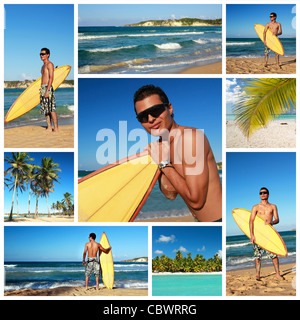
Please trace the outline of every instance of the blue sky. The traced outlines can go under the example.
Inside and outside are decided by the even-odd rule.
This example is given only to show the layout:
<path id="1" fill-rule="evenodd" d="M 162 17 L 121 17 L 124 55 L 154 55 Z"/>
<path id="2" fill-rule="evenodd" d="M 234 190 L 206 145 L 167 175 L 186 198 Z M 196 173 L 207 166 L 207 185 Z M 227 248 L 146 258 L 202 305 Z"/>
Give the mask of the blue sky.
<path id="1" fill-rule="evenodd" d="M 152 229 L 152 257 L 154 258 L 157 256 L 165 255 L 173 259 L 174 259 L 177 251 L 180 250 L 182 254 L 186 257 L 187 253 L 192 253 L 192 259 L 198 254 L 202 255 L 206 259 L 212 258 L 216 254 L 222 254 L 222 227 L 194 226 L 176 226 L 172 227 L 168 226 L 164 227 L 153 227 Z"/>
<path id="2" fill-rule="evenodd" d="M 222 101 L 221 84 L 221 79 L 147 79 L 128 79 L 79 79 L 78 99 L 79 109 L 78 146 L 79 170 L 94 170 L 101 167 L 96 158 L 96 153 L 99 147 L 105 143 L 108 138 L 104 141 L 96 141 L 96 136 L 98 131 L 104 129 L 111 129 L 115 134 L 117 145 L 117 160 L 126 157 L 126 153 L 137 141 L 128 142 L 128 148 L 118 158 L 119 138 L 121 138 L 121 147 L 124 147 L 124 138 L 126 144 L 126 134 L 128 135 L 132 129 L 138 129 L 145 135 L 145 131 L 141 125 L 136 119 L 133 103 L 134 92 L 144 85 L 149 84 L 153 84 L 162 88 L 166 93 L 174 108 L 175 120 L 178 124 L 203 129 L 208 138 L 215 156 L 216 161 L 222 161 L 222 112 L 221 105 Z M 124 135 L 119 128 L 119 121 L 127 121 L 127 129 Z M 150 136 L 148 136 L 148 143 L 151 143 Z"/>
<path id="3" fill-rule="evenodd" d="M 31 163 L 41 165 L 41 157 L 52 157 L 54 162 L 54 163 L 58 163 L 61 170 L 58 174 L 61 179 L 59 179 L 59 183 L 54 183 L 55 187 L 54 192 L 49 194 L 48 201 L 51 213 L 52 213 L 51 206 L 53 202 L 60 201 L 64 198 L 63 194 L 67 192 L 71 193 L 74 200 L 74 154 L 70 152 L 29 152 L 30 157 L 35 159 Z M 19 213 L 28 213 L 28 207 L 29 191 L 25 190 L 22 194 L 19 190 Z M 9 213 L 11 209 L 13 190 L 11 192 L 6 186 L 4 189 L 4 212 Z M 46 199 L 40 196 L 39 201 L 39 213 L 48 213 Z M 35 213 L 36 200 L 35 196 L 31 195 L 31 213 Z M 14 212 L 17 213 L 17 207 L 16 196 L 15 194 L 14 208 Z M 4 171 L 9 167 L 8 163 L 4 160 Z M 6 151 L 5 156 L 9 156 L 11 159 L 11 153 Z M 10 174 L 5 177 L 10 179 Z"/>
<path id="4" fill-rule="evenodd" d="M 78 26 L 122 26 L 126 24 L 135 23 L 142 21 L 149 20 L 179 19 L 186 17 L 192 18 L 211 19 L 222 18 L 222 12 L 221 5 L 217 4 L 212 5 L 208 4 L 142 4 L 138 5 L 134 4 L 119 4 L 115 5 L 111 4 L 100 4 L 92 5 L 79 5 L 78 10 Z"/>
<path id="5" fill-rule="evenodd" d="M 227 236 L 232 235 L 242 234 L 232 217 L 231 211 L 235 208 L 242 208 L 251 210 L 254 205 L 260 203 L 259 191 L 261 187 L 267 187 L 270 193 L 269 202 L 277 206 L 280 222 L 274 226 L 278 231 L 288 231 L 296 227 L 296 160 L 295 153 L 285 152 L 227 152 L 226 163 L 226 216 Z"/>
<path id="6" fill-rule="evenodd" d="M 53 226 L 47 227 L 41 226 L 37 227 L 29 226 L 24 227 L 20 226 L 15 227 L 5 227 L 4 234 L 4 260 L 7 261 L 82 261 L 83 253 L 85 245 L 89 240 L 89 234 L 93 232 L 96 234 L 96 241 L 99 242 L 103 232 L 105 232 L 112 248 L 113 259 L 116 261 L 148 256 L 148 240 L 147 227 L 137 227 L 133 226 L 129 227 L 120 227 L 116 226 L 112 227 L 106 226 L 71 226 L 61 227 Z"/>
<path id="7" fill-rule="evenodd" d="M 4 76 L 5 81 L 32 79 L 36 79 L 41 76 L 40 72 L 42 64 L 39 54 L 41 48 L 46 47 L 50 49 L 50 61 L 53 61 L 54 66 L 71 65 L 72 69 L 67 79 L 74 79 L 73 69 L 74 63 L 74 9 L 73 5 L 44 5 L 28 4 L 22 5 L 18 4 L 16 5 L 5 5 L 4 57 L 5 61 Z"/>
<path id="8" fill-rule="evenodd" d="M 295 5 L 291 4 L 231 4 L 226 6 L 226 38 L 256 38 L 257 35 L 254 29 L 254 24 L 258 23 L 264 25 L 270 21 L 269 17 L 271 12 L 275 12 L 277 15 L 277 22 L 281 23 L 283 33 L 281 37 L 285 38 L 296 37 L 295 20 L 296 13 L 295 10 Z"/>

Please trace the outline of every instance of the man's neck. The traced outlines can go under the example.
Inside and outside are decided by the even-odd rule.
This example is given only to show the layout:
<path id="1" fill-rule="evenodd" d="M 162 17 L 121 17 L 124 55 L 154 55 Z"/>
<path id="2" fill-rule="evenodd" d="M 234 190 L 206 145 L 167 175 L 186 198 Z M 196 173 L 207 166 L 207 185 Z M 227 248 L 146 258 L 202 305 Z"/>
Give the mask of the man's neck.
<path id="1" fill-rule="evenodd" d="M 261 200 L 261 204 L 265 205 L 269 204 L 268 200 Z"/>

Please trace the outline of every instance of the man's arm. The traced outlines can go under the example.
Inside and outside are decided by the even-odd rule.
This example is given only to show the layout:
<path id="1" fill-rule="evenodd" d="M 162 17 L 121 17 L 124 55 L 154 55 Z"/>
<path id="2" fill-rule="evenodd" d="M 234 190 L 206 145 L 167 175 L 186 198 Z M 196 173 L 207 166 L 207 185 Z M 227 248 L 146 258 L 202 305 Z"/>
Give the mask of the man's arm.
<path id="1" fill-rule="evenodd" d="M 106 254 L 108 254 L 110 252 L 111 248 L 111 245 L 110 247 L 105 249 L 99 242 L 100 255 L 102 251 Z"/>
<path id="2" fill-rule="evenodd" d="M 51 88 L 54 78 L 54 67 L 53 63 L 48 63 L 47 67 L 49 75 L 48 86 L 47 85 L 47 90 L 45 94 L 45 97 L 48 98 L 49 96 L 49 92 Z"/>
<path id="3" fill-rule="evenodd" d="M 264 30 L 263 34 L 263 38 L 265 40 L 263 41 L 266 46 L 266 35 L 267 31 L 269 28 L 269 24 L 267 23 Z"/>
<path id="4" fill-rule="evenodd" d="M 85 266 L 85 261 L 86 255 L 88 248 L 86 243 L 83 255 L 83 266 Z"/>
<path id="5" fill-rule="evenodd" d="M 257 210 L 256 206 L 253 206 L 252 211 L 250 217 L 249 223 L 250 235 L 250 239 L 252 243 L 252 245 L 255 241 L 256 240 L 254 234 L 254 221 L 257 214 Z"/>
<path id="6" fill-rule="evenodd" d="M 282 28 L 280 23 L 278 23 L 279 27 L 278 26 L 277 36 L 282 35 Z"/>
<path id="7" fill-rule="evenodd" d="M 279 217 L 277 207 L 276 205 L 272 205 L 273 207 L 273 219 L 270 223 L 271 225 L 278 224 L 279 222 Z"/>
<path id="8" fill-rule="evenodd" d="M 194 210 L 199 210 L 205 205 L 208 188 L 208 177 L 209 179 L 207 158 L 209 149 L 209 145 L 202 131 L 188 130 L 184 133 L 183 140 L 182 157 L 183 173 L 184 175 L 179 174 L 174 167 L 168 166 L 161 171 L 167 178 L 186 203 Z"/>

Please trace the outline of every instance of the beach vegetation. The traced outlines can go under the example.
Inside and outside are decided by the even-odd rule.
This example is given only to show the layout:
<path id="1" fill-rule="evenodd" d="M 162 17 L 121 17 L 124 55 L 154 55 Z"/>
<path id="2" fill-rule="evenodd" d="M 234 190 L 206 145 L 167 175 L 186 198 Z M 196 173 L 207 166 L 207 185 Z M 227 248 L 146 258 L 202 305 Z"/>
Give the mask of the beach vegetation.
<path id="1" fill-rule="evenodd" d="M 165 255 L 160 256 L 156 256 L 152 261 L 152 273 L 165 272 L 172 272 L 170 273 L 181 272 L 187 273 L 194 272 L 218 272 L 222 271 L 222 261 L 221 257 L 216 253 L 213 258 L 210 258 L 206 260 L 203 256 L 198 254 L 193 258 L 191 253 L 188 253 L 185 258 L 180 250 L 178 250 L 174 259 L 170 258 Z"/>
<path id="2" fill-rule="evenodd" d="M 33 163 L 34 158 L 30 157 L 29 153 L 23 152 L 14 152 L 9 156 L 5 156 L 5 161 L 9 164 L 8 168 L 4 171 L 4 184 L 13 194 L 11 208 L 8 221 L 13 221 L 14 206 L 15 198 L 16 196 L 17 208 L 17 218 L 19 218 L 19 201 L 18 197 L 19 191 L 22 192 L 28 190 L 28 213 L 23 214 L 25 218 L 31 216 L 30 207 L 31 197 L 34 195 L 36 199 L 34 218 L 38 218 L 38 205 L 40 197 L 45 197 L 48 211 L 48 216 L 50 216 L 50 211 L 48 202 L 49 194 L 55 191 L 55 183 L 59 183 L 59 173 L 61 170 L 58 163 L 54 162 L 52 157 L 42 157 L 40 165 Z M 55 209 L 60 210 L 69 216 L 74 214 L 74 208 L 73 197 L 71 193 L 66 192 L 63 199 L 57 203 Z"/>
<path id="3" fill-rule="evenodd" d="M 258 78 L 254 79 L 244 79 L 243 94 L 239 94 L 233 110 L 234 115 L 235 113 L 235 120 L 240 128 L 244 135 L 248 138 L 259 128 L 266 127 L 268 123 L 279 115 L 296 110 L 296 79 L 292 78 L 263 78 L 261 79 Z"/>

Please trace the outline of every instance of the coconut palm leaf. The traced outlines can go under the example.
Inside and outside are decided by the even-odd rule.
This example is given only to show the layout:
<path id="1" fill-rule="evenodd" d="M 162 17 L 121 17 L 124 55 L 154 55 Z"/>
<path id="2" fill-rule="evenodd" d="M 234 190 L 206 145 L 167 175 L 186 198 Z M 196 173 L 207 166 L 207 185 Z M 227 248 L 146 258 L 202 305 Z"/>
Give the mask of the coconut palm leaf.
<path id="1" fill-rule="evenodd" d="M 243 88 L 244 94 L 240 95 L 236 104 L 233 109 L 233 112 L 236 116 L 236 121 L 244 134 L 248 139 L 258 128 L 265 127 L 269 121 L 275 118 L 279 115 L 290 111 L 296 108 L 296 79 L 290 78 L 264 78 L 262 79 L 245 79 L 245 85 Z"/>

